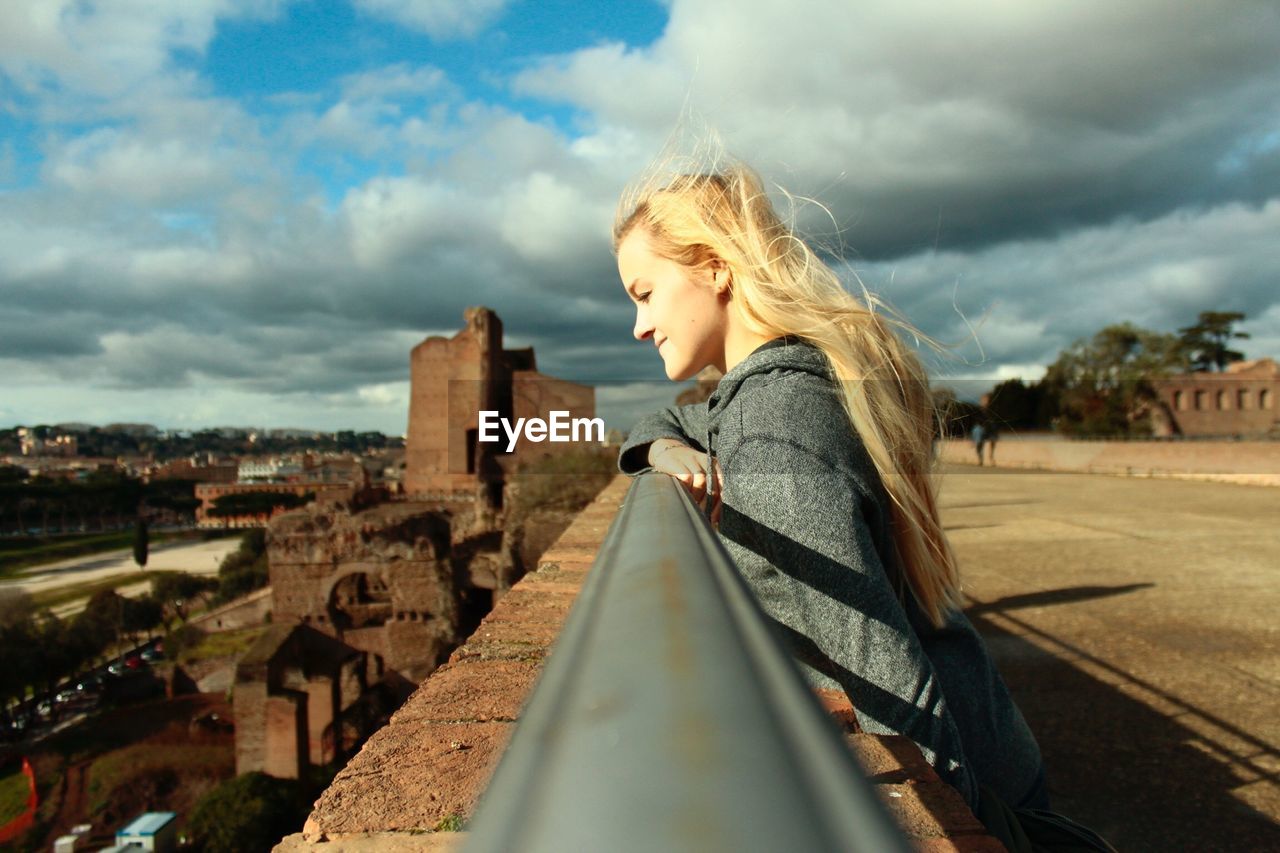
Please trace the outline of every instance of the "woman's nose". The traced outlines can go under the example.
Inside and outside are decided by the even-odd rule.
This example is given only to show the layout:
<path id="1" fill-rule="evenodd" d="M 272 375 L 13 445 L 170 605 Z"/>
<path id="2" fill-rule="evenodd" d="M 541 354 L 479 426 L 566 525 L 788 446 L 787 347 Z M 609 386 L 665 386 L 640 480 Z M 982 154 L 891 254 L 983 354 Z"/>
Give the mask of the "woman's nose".
<path id="1" fill-rule="evenodd" d="M 642 341 L 652 336 L 653 332 L 653 325 L 648 321 L 647 312 L 641 310 L 637 310 L 636 321 L 633 330 L 633 335 L 637 340 Z"/>

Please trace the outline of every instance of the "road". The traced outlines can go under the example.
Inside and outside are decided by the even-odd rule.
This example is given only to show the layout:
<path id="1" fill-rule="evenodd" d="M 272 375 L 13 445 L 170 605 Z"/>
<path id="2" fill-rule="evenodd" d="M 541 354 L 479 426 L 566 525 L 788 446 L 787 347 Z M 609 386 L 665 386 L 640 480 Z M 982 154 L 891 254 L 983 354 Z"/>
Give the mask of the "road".
<path id="1" fill-rule="evenodd" d="M 137 575 L 139 570 L 133 559 L 131 549 L 74 558 L 28 569 L 16 576 L 0 582 L 0 589 L 21 589 L 33 594 L 118 576 Z M 239 548 L 240 536 L 202 542 L 162 543 L 150 547 L 147 570 L 180 571 L 202 575 L 216 574 L 224 557 Z M 121 594 L 137 596 L 149 590 L 149 581 L 140 582 L 116 588 Z M 54 612 L 61 617 L 83 610 L 84 599 L 54 608 Z"/>
<path id="2" fill-rule="evenodd" d="M 959 556 L 971 618 L 983 633 L 1044 751 L 1055 808 L 1100 830 L 1122 851 L 1280 850 L 1280 583 L 1280 489 L 1238 485 L 952 466 L 942 480 L 943 520 Z"/>

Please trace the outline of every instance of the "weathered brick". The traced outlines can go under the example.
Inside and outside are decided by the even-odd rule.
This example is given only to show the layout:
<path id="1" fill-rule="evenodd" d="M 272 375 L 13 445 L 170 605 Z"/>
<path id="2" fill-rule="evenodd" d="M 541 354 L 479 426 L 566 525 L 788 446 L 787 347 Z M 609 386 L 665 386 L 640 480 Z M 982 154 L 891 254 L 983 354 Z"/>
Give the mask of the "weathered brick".
<path id="1" fill-rule="evenodd" d="M 912 741 L 904 736 L 873 735 L 864 733 L 858 733 L 846 737 L 849 746 L 873 783 L 937 782 L 941 780 Z"/>
<path id="2" fill-rule="evenodd" d="M 891 816 L 910 838 L 926 838 L 985 833 L 985 828 L 979 823 L 957 791 L 941 781 L 924 783 L 878 784 L 872 787 Z"/>
<path id="3" fill-rule="evenodd" d="M 537 662 L 498 660 L 493 661 L 473 660 L 460 663 L 447 664 L 436 671 L 393 717 L 390 725 L 405 725 L 423 722 L 471 722 L 510 721 L 518 717 L 521 707 L 541 669 Z"/>

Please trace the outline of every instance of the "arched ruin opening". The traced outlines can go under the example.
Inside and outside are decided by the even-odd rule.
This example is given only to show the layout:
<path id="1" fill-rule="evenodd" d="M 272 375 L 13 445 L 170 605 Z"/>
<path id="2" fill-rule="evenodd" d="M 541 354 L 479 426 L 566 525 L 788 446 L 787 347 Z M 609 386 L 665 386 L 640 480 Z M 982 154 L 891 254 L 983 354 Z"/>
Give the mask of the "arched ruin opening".
<path id="1" fill-rule="evenodd" d="M 362 572 L 356 572 L 343 577 L 335 584 L 330 594 L 327 608 L 331 622 L 339 631 L 381 626 L 391 619 L 393 613 L 390 588 L 383 577 Z"/>

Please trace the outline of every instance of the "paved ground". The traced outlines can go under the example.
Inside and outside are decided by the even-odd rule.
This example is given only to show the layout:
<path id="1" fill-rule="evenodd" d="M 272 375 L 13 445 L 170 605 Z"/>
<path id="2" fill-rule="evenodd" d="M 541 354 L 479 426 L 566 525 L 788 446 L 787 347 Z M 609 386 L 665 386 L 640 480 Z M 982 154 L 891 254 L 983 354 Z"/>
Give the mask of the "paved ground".
<path id="1" fill-rule="evenodd" d="M 1280 565 L 1280 489 L 1233 485 L 954 466 L 943 479 L 943 518 L 960 558 L 971 617 L 983 633 L 1044 750 L 1055 808 L 1097 828 L 1122 851 L 1280 851 Z"/>
<path id="2" fill-rule="evenodd" d="M 139 569 L 133 561 L 131 549 L 75 558 L 29 569 L 0 583 L 0 588 L 20 588 L 32 593 L 46 591 L 121 575 L 138 574 Z M 230 537 L 206 542 L 190 543 L 159 544 L 151 546 L 147 566 L 148 570 L 179 571 L 203 575 L 215 574 L 225 556 L 239 547 L 241 537 Z M 149 581 L 117 588 L 123 595 L 140 595 L 149 590 Z M 55 608 L 59 617 L 83 610 L 82 601 Z"/>

